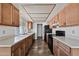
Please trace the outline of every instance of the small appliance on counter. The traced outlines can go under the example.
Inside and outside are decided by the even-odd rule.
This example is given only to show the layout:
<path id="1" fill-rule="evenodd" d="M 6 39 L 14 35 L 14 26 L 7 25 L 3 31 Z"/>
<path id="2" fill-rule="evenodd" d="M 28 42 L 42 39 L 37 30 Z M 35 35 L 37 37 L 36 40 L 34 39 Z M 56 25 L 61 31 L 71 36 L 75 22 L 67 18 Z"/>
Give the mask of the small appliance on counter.
<path id="1" fill-rule="evenodd" d="M 57 30 L 56 32 L 56 36 L 65 36 L 65 31 Z"/>

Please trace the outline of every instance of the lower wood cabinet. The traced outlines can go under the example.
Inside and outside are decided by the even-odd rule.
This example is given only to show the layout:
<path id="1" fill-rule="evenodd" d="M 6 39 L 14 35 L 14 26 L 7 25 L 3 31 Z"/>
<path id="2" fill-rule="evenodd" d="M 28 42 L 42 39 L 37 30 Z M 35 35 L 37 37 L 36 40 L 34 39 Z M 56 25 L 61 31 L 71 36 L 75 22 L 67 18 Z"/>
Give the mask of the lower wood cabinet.
<path id="1" fill-rule="evenodd" d="M 60 54 L 57 55 L 62 56 L 68 56 L 68 54 L 66 54 L 66 52 L 62 49 L 59 48 L 58 51 L 59 49 L 58 53 Z"/>
<path id="2" fill-rule="evenodd" d="M 56 56 L 79 56 L 79 48 L 72 48 L 63 43 L 56 39 L 53 39 L 53 54 Z"/>
<path id="3" fill-rule="evenodd" d="M 55 40 L 53 40 L 53 52 L 55 56 L 59 54 L 57 53 L 58 51 L 57 41 Z"/>
<path id="4" fill-rule="evenodd" d="M 32 45 L 33 38 L 31 37 L 34 35 L 32 35 L 28 37 L 23 40 L 12 46 L 11 51 L 11 55 L 14 56 L 25 56 L 28 52 L 30 48 Z"/>
<path id="5" fill-rule="evenodd" d="M 12 56 L 20 56 L 20 48 L 18 48 L 13 51 L 12 52 Z"/>
<path id="6" fill-rule="evenodd" d="M 55 39 L 53 41 L 53 52 L 55 56 L 70 56 L 71 54 L 71 48 L 66 45 Z"/>

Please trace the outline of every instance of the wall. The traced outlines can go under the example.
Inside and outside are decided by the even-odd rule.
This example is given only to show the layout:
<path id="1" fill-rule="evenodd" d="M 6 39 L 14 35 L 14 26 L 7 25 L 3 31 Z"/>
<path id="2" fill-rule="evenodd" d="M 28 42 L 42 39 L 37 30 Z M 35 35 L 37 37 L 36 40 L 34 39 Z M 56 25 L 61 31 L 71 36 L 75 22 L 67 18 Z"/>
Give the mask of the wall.
<path id="1" fill-rule="evenodd" d="M 55 31 L 58 30 L 64 30 L 66 33 L 66 37 L 72 37 L 76 38 L 74 37 L 79 38 L 79 26 L 73 26 L 71 27 L 67 27 L 55 28 L 52 29 L 52 30 L 55 35 Z"/>
<path id="2" fill-rule="evenodd" d="M 27 22 L 25 18 L 22 16 L 20 16 L 20 25 L 19 30 L 20 28 L 20 34 L 23 34 L 28 32 L 27 26 Z"/>
<path id="3" fill-rule="evenodd" d="M 33 31 L 35 34 L 35 39 L 37 39 L 37 24 L 42 24 L 43 25 L 42 28 L 43 26 L 42 31 L 43 37 L 42 37 L 44 40 L 44 25 L 46 25 L 46 23 L 44 22 L 36 22 L 34 23 L 33 24 Z"/>
<path id="4" fill-rule="evenodd" d="M 3 37 L 4 38 L 8 37 L 6 38 L 11 37 L 15 35 L 19 35 L 19 27 L 17 27 L 5 26 L 0 25 L 0 38 Z M 4 36 L 5 36 L 6 37 L 4 37 Z"/>

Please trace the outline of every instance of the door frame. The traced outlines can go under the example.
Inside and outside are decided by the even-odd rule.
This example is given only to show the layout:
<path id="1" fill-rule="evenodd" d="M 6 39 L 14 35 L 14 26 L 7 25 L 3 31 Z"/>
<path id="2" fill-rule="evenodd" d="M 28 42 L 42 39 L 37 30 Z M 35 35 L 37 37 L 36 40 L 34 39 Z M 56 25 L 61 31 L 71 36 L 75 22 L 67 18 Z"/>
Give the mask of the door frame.
<path id="1" fill-rule="evenodd" d="M 42 36 L 43 29 L 42 31 L 43 27 L 43 24 L 37 24 L 37 39 L 38 37 L 38 25 L 41 25 L 41 38 L 43 38 L 43 34 Z"/>

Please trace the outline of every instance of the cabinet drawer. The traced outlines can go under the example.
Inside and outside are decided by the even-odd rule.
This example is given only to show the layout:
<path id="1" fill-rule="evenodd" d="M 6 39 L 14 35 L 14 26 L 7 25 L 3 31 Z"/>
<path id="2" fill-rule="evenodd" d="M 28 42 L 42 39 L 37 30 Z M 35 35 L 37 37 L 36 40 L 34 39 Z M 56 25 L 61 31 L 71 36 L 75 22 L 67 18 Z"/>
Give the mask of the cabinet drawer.
<path id="1" fill-rule="evenodd" d="M 63 48 L 66 52 L 70 53 L 70 49 L 71 51 L 70 47 L 60 42 L 57 43 L 59 43 L 59 47 Z"/>

